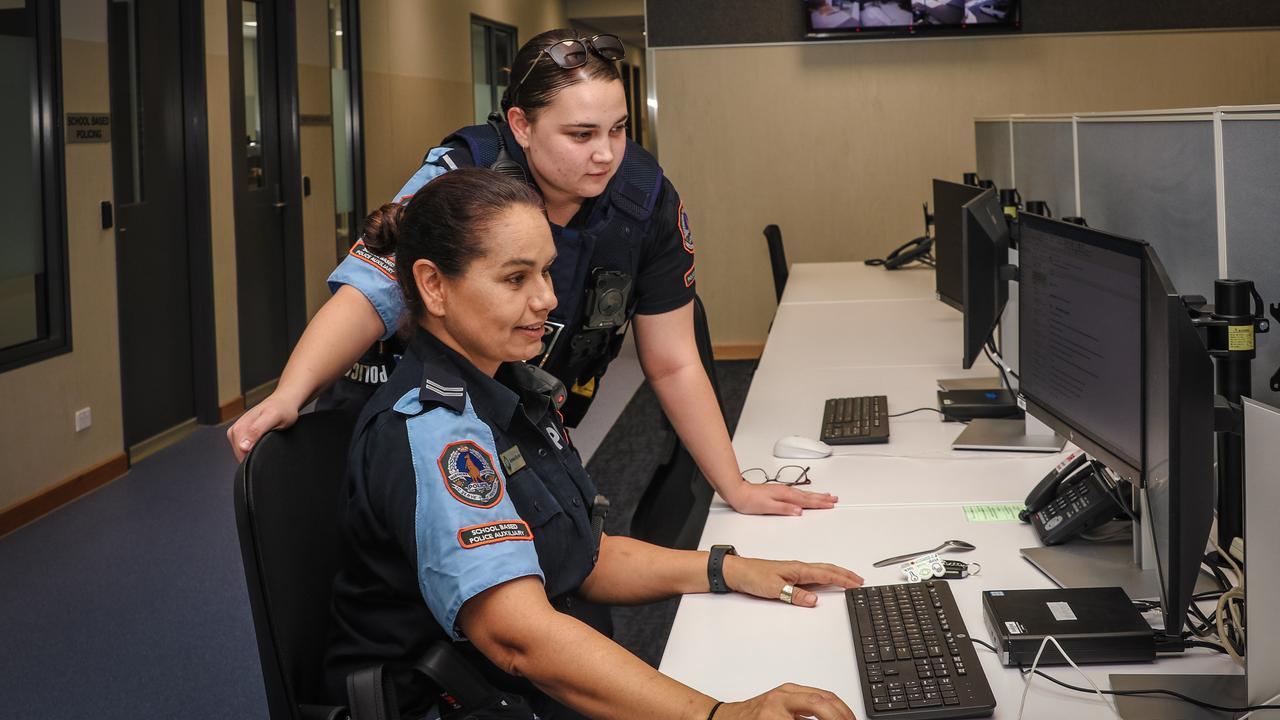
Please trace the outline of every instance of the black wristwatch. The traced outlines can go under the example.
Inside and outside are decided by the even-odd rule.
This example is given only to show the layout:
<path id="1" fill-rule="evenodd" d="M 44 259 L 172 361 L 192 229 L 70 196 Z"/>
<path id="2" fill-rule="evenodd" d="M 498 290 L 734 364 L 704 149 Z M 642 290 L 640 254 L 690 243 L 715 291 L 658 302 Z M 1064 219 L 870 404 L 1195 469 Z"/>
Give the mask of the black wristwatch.
<path id="1" fill-rule="evenodd" d="M 736 550 L 732 545 L 713 545 L 710 550 L 707 572 L 709 582 L 710 592 L 720 594 L 732 592 L 725 581 L 723 571 L 724 559 L 726 555 L 737 555 Z"/>

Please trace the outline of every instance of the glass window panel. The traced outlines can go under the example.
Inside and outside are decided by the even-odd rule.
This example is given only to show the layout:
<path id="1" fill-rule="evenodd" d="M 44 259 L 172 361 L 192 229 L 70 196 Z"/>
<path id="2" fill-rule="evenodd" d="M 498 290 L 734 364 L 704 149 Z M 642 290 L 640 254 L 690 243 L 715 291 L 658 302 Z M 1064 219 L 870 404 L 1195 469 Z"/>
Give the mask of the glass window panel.
<path id="1" fill-rule="evenodd" d="M 351 140 L 353 132 L 350 102 L 350 71 L 345 62 L 347 48 L 342 21 L 346 0 L 329 0 L 331 55 L 331 107 L 335 194 L 335 233 L 337 254 L 339 258 L 346 254 L 354 240 L 354 208 L 355 204 L 353 151 Z"/>
<path id="2" fill-rule="evenodd" d="M 43 299 L 45 291 L 45 245 L 42 211 L 42 178 L 40 162 L 40 129 L 36 123 L 39 96 L 38 63 L 34 16 L 26 2 L 8 0 L 0 4 L 0 98 L 6 98 L 0 105 L 0 157 L 4 158 L 4 172 L 0 173 L 0 217 L 4 217 L 4 237 L 0 241 L 0 349 L 35 341 L 42 337 L 47 324 Z"/>
<path id="3" fill-rule="evenodd" d="M 501 99 L 505 93 L 510 82 L 510 73 L 516 49 L 514 45 L 515 33 L 495 27 L 493 39 L 493 55 L 491 60 L 494 72 L 495 86 L 491 110 L 499 110 Z"/>
<path id="4" fill-rule="evenodd" d="M 482 24 L 473 22 L 471 29 L 471 56 L 473 75 L 473 90 L 475 123 L 480 124 L 485 122 L 491 109 L 491 101 L 492 87 L 489 81 L 489 71 L 487 47 L 487 36 L 486 27 Z"/>
<path id="5" fill-rule="evenodd" d="M 113 159 L 117 201 L 121 204 L 139 203 L 144 201 L 143 144 L 142 124 L 143 120 L 140 84 L 139 40 L 137 30 L 137 3 L 133 0 L 111 0 L 109 20 L 112 35 L 111 78 L 113 124 L 116 128 L 113 139 Z"/>
<path id="6" fill-rule="evenodd" d="M 244 87 L 247 171 L 248 186 L 252 189 L 265 187 L 262 141 L 261 102 L 259 91 L 260 46 L 258 42 L 258 23 L 259 19 L 257 2 L 242 0 L 242 25 L 244 56 Z"/>

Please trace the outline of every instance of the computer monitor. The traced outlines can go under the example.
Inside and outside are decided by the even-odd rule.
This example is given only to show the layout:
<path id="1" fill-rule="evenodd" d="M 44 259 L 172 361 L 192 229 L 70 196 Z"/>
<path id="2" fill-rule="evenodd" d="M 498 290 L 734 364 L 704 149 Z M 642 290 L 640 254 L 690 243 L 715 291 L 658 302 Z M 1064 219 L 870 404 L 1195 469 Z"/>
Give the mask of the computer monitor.
<path id="1" fill-rule="evenodd" d="M 1143 243 L 1104 232 L 1033 215 L 1022 216 L 1018 287 L 1020 358 L 1020 392 L 1025 398 L 1027 411 L 1137 486 L 1143 465 L 1143 324 L 1143 264 L 1147 248 Z"/>
<path id="2" fill-rule="evenodd" d="M 983 192 L 982 188 L 972 185 L 955 183 L 939 179 L 933 179 L 933 208 L 934 238 L 932 251 L 935 259 L 936 296 L 939 300 L 952 307 L 963 312 L 963 289 L 962 232 L 965 214 L 963 206 Z"/>
<path id="3" fill-rule="evenodd" d="M 1214 370 L 1207 349 L 1153 247 L 1145 247 L 1145 319 L 1143 336 L 1146 396 L 1143 415 L 1145 448 L 1143 492 L 1148 510 L 1146 518 L 1154 541 L 1166 633 L 1174 636 L 1180 630 L 1194 590 L 1213 519 L 1215 490 L 1214 458 Z"/>
<path id="4" fill-rule="evenodd" d="M 1195 588 L 1212 520 L 1215 483 L 1213 468 L 1214 412 L 1213 367 L 1201 337 L 1154 250 L 1145 243 L 1064 222 L 1024 214 L 1019 254 L 1019 298 L 1021 353 L 1020 389 L 1030 412 L 1140 489 L 1147 509 L 1140 521 L 1146 524 L 1155 550 L 1156 581 L 1167 635 L 1178 638 Z M 1113 574 L 1101 582 L 1068 584 L 1113 584 Z"/>
<path id="5" fill-rule="evenodd" d="M 971 368 L 992 335 L 1008 300 L 1008 280 L 1002 277 L 1001 269 L 1008 264 L 1009 230 L 996 191 L 985 188 L 963 206 L 963 222 L 961 228 L 961 250 L 963 329 L 963 349 L 962 366 L 966 369 Z"/>

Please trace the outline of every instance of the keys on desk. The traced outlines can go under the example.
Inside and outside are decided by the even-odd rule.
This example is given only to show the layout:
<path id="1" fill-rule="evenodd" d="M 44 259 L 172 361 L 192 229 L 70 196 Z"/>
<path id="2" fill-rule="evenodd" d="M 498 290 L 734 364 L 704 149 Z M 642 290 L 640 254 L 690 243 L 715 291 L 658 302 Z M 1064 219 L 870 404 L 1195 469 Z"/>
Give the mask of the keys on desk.
<path id="1" fill-rule="evenodd" d="M 996 702 L 980 665 L 948 584 L 943 581 L 865 587 L 845 590 L 866 712 L 868 718 L 893 718 L 903 720 L 984 717 L 992 715 Z"/>
<path id="2" fill-rule="evenodd" d="M 825 404 L 820 439 L 827 444 L 836 445 L 887 443 L 889 438 L 889 420 L 887 414 L 887 396 L 879 395 L 828 399 Z"/>

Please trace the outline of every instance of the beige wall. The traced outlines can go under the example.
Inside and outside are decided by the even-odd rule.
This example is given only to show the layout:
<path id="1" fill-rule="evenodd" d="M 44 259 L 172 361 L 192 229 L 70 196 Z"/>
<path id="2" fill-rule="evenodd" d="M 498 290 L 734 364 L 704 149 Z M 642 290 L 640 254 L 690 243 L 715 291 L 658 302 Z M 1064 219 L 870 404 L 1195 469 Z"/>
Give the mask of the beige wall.
<path id="1" fill-rule="evenodd" d="M 112 199 L 110 144 L 83 144 L 66 147 L 65 160 L 68 264 L 73 352 L 0 374 L 0 394 L 5 408 L 0 414 L 0 510 L 80 471 L 120 455 L 123 441 L 120 385 L 114 231 L 100 229 L 99 202 Z M 72 112 L 109 112 L 105 3 L 94 0 L 62 0 L 62 50 L 64 110 Z M 87 406 L 92 408 L 93 426 L 80 433 L 74 432 L 74 411 Z"/>
<path id="2" fill-rule="evenodd" d="M 762 230 L 769 223 L 781 225 L 789 262 L 858 260 L 881 255 L 921 232 L 920 203 L 931 198 L 931 177 L 958 178 L 975 163 L 972 117 L 980 115 L 1123 110 L 1278 102 L 1280 98 L 1280 31 L 1256 31 L 998 38 L 951 40 L 805 44 L 747 47 L 660 50 L 654 53 L 659 158 L 687 206 L 698 247 L 698 287 L 707 305 L 717 344 L 762 343 L 776 304 Z"/>
<path id="3" fill-rule="evenodd" d="M 330 297 L 324 280 L 336 264 L 335 207 L 332 131 L 332 116 L 328 0 L 299 0 L 296 4 L 296 21 L 298 52 L 299 107 L 303 120 L 300 126 L 301 173 L 311 181 L 311 195 L 303 198 L 303 227 L 306 295 L 308 318 Z"/>
<path id="4" fill-rule="evenodd" d="M 406 179 L 417 169 L 425 152 L 453 130 L 473 122 L 470 50 L 470 14 L 518 27 L 518 42 L 522 43 L 543 30 L 568 26 L 563 1 L 547 0 L 361 0 L 362 26 L 367 206 L 371 210 L 390 200 Z"/>
<path id="5" fill-rule="evenodd" d="M 211 236 L 213 267 L 213 286 L 217 345 L 218 397 L 220 405 L 230 403 L 241 395 L 236 254 L 230 105 L 229 36 L 226 0 L 205 0 L 206 83 L 210 186 Z"/>

